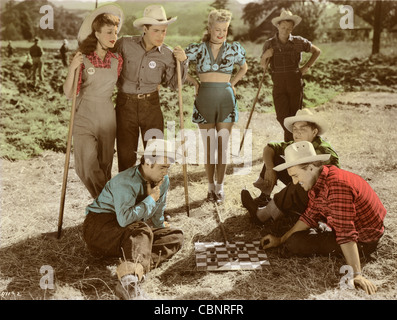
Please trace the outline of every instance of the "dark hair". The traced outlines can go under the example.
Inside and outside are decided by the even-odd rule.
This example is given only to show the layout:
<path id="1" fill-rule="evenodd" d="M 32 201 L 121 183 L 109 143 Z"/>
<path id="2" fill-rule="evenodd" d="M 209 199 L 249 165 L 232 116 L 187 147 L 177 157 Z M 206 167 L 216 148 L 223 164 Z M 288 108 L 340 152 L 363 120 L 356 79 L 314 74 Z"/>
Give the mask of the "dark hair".
<path id="1" fill-rule="evenodd" d="M 307 170 L 308 166 L 311 164 L 316 167 L 320 167 L 325 163 L 322 161 L 313 161 L 315 162 L 306 163 L 297 165 L 300 169 L 305 170 Z"/>
<path id="2" fill-rule="evenodd" d="M 315 129 L 319 130 L 319 129 L 316 123 L 307 121 L 307 125 L 311 127 L 312 130 L 316 130 Z"/>
<path id="3" fill-rule="evenodd" d="M 92 31 L 90 35 L 79 44 L 78 50 L 84 54 L 89 54 L 96 50 L 97 44 L 97 39 L 94 32 L 100 32 L 102 27 L 106 25 L 114 26 L 118 27 L 120 23 L 120 19 L 116 16 L 111 14 L 106 13 L 102 13 L 95 18 L 92 24 Z M 117 49 L 114 47 L 108 49 L 113 52 Z"/>

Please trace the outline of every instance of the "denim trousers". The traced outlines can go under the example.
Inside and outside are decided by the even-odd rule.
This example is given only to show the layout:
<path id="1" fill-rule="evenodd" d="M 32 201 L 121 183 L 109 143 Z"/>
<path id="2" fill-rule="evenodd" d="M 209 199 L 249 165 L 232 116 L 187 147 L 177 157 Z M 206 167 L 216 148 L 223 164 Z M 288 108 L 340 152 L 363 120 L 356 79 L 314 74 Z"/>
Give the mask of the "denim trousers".
<path id="1" fill-rule="evenodd" d="M 287 130 L 284 125 L 284 119 L 288 117 L 295 116 L 298 110 L 302 109 L 303 99 L 303 89 L 304 85 L 301 72 L 292 72 L 276 73 L 272 73 L 273 89 L 273 97 L 277 120 L 284 130 L 284 141 L 288 142 L 293 140 L 293 134 Z"/>
<path id="2" fill-rule="evenodd" d="M 117 129 L 116 138 L 118 165 L 119 172 L 123 171 L 136 164 L 137 156 L 137 152 L 139 141 L 139 136 L 141 133 L 143 145 L 146 148 L 146 142 L 151 138 L 164 138 L 164 124 L 163 115 L 161 110 L 158 91 L 151 93 L 149 97 L 140 99 L 137 95 L 133 95 L 120 92 L 118 94 L 116 104 L 116 115 Z"/>

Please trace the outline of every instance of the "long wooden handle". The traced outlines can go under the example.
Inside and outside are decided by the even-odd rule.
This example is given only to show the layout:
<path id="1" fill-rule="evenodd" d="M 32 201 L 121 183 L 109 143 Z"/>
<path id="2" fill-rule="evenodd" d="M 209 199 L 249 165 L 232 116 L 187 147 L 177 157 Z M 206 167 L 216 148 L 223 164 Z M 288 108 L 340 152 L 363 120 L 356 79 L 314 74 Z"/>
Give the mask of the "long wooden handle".
<path id="1" fill-rule="evenodd" d="M 185 145 L 184 126 L 183 104 L 182 93 L 182 89 L 181 68 L 180 63 L 178 60 L 176 61 L 177 65 L 178 87 L 179 112 L 180 116 L 180 125 L 182 145 L 183 159 L 183 165 L 182 163 L 183 169 L 184 184 L 185 196 L 185 201 L 187 214 L 189 217 L 190 213 L 190 208 L 189 201 L 188 188 L 187 165 Z"/>
<path id="2" fill-rule="evenodd" d="M 225 242 L 225 245 L 228 241 L 228 240 L 225 228 L 224 229 L 223 221 L 220 214 L 218 206 L 218 205 L 215 201 L 215 207 L 218 220 L 221 231 Z"/>
<path id="3" fill-rule="evenodd" d="M 253 113 L 255 109 L 255 106 L 257 102 L 262 85 L 264 81 L 265 75 L 267 71 L 268 66 L 270 59 L 268 59 L 265 65 L 264 71 L 258 87 L 258 90 L 254 100 L 253 106 L 252 107 L 250 113 L 242 139 L 240 145 L 239 152 L 240 154 L 243 145 L 247 130 L 248 130 Z"/>
<path id="4" fill-rule="evenodd" d="M 73 94 L 71 112 L 70 117 L 69 128 L 66 153 L 65 159 L 63 179 L 62 186 L 60 205 L 58 221 L 58 228 L 57 239 L 60 239 L 62 230 L 63 219 L 65 202 L 66 195 L 66 191 L 68 175 L 69 168 L 70 156 L 72 141 L 72 137 L 74 121 L 75 112 L 76 108 L 77 86 L 80 72 L 80 68 L 77 68 L 74 75 L 73 86 Z"/>

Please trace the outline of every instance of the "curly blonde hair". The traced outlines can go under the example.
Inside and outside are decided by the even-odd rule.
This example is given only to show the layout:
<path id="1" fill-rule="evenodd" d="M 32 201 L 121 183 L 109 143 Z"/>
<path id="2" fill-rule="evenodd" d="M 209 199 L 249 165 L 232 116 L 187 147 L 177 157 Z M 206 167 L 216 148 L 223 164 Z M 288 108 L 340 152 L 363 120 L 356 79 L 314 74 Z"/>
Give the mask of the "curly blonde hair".
<path id="1" fill-rule="evenodd" d="M 209 41 L 211 36 L 209 31 L 214 23 L 217 22 L 225 22 L 230 23 L 232 17 L 232 13 L 229 11 L 225 9 L 214 9 L 209 13 L 208 18 L 207 29 L 205 33 L 202 41 L 204 42 Z"/>

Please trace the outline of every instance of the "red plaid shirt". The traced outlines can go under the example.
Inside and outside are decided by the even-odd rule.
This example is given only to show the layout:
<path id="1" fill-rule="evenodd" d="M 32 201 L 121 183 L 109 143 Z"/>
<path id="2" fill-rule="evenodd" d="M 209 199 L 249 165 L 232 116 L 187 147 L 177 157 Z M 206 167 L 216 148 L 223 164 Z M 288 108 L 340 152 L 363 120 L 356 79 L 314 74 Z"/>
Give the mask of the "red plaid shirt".
<path id="1" fill-rule="evenodd" d="M 335 231 L 337 244 L 343 244 L 349 242 L 371 242 L 379 240 L 384 231 L 383 221 L 386 214 L 386 210 L 377 195 L 366 181 L 358 175 L 352 173 L 338 168 L 334 166 L 324 166 L 322 171 L 316 183 L 309 192 L 309 201 L 307 209 L 299 219 L 311 227 L 317 227 L 319 221 L 324 221 Z"/>
<path id="2" fill-rule="evenodd" d="M 99 57 L 95 51 L 90 54 L 86 56 L 96 69 L 97 68 L 106 68 L 110 69 L 111 67 L 111 58 L 119 59 L 118 60 L 118 67 L 117 69 L 118 75 L 119 77 L 122 69 L 123 61 L 122 56 L 118 54 L 117 56 L 113 53 L 109 51 L 108 50 L 106 54 L 104 60 L 103 60 Z M 77 87 L 77 95 L 80 91 L 80 90 L 82 82 L 82 74 L 85 67 L 83 63 L 80 68 L 79 81 Z"/>

